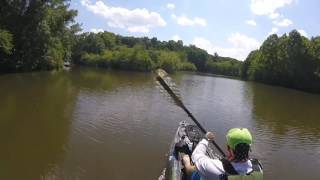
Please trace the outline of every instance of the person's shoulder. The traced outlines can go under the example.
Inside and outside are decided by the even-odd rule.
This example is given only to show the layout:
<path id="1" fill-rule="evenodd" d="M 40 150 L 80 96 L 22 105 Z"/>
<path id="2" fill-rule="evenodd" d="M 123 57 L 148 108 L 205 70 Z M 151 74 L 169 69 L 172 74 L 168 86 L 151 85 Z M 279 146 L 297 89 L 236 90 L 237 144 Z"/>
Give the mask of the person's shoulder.
<path id="1" fill-rule="evenodd" d="M 234 163 L 236 162 L 231 162 L 231 163 L 233 167 L 238 173 L 242 174 L 247 173 L 252 171 L 252 164 L 250 160 L 249 160 L 245 162 L 240 162 Z"/>
<path id="2" fill-rule="evenodd" d="M 252 161 L 250 160 L 248 160 L 244 162 L 232 162 L 230 163 L 234 166 L 245 166 L 252 167 Z"/>

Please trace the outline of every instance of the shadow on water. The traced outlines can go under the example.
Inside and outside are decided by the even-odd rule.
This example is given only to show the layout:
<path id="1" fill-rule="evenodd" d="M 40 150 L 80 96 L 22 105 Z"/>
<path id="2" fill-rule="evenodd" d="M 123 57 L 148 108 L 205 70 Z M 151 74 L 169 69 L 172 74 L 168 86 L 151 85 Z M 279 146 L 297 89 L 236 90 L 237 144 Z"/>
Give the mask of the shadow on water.
<path id="1" fill-rule="evenodd" d="M 253 112 L 255 116 L 256 121 L 261 125 L 267 126 L 275 134 L 280 135 L 278 136 L 284 135 L 293 130 L 295 130 L 298 136 L 302 137 L 305 135 L 307 135 L 315 140 L 320 138 L 320 124 L 317 122 L 320 122 L 320 95 L 310 94 L 284 88 L 274 87 L 261 84 L 257 84 L 249 83 L 251 88 L 253 97 Z"/>
<path id="2" fill-rule="evenodd" d="M 122 88 L 129 87 L 135 87 L 139 88 L 141 87 L 151 85 L 153 78 L 152 73 L 135 72 L 107 70 L 98 68 L 73 68 L 71 73 L 69 75 L 71 79 L 74 86 L 82 90 L 88 89 L 86 90 L 101 91 L 109 91 L 118 90 Z"/>
<path id="3" fill-rule="evenodd" d="M 154 86 L 153 76 L 147 73 L 112 71 L 106 71 L 102 69 L 77 68 L 67 72 L 44 72 L 4 75 L 0 77 L 0 83 L 3 85 L 0 90 L 1 107 L 0 112 L 0 137 L 2 144 L 0 150 L 0 179 L 24 179 L 28 180 L 47 179 L 103 179 L 107 178 L 116 179 L 140 179 L 137 177 L 155 178 L 165 163 L 161 162 L 154 164 L 150 164 L 154 158 L 161 159 L 167 150 L 167 146 L 159 145 L 169 143 L 167 134 L 161 133 L 169 128 L 173 131 L 168 122 L 172 121 L 173 117 L 162 120 L 162 114 L 168 114 L 168 109 L 159 107 L 166 103 Z M 148 173 L 136 164 L 149 165 Z M 124 174 L 118 171 L 124 168 L 128 168 Z M 154 146 L 155 141 L 159 142 Z"/>
<path id="4" fill-rule="evenodd" d="M 248 96 L 251 97 L 252 105 L 253 122 L 256 123 L 255 131 L 256 135 L 255 147 L 258 157 L 264 162 L 265 170 L 265 175 L 267 179 L 275 179 L 275 177 L 286 177 L 286 179 L 318 179 L 319 176 L 318 169 L 320 162 L 317 157 L 320 155 L 320 126 L 319 122 L 320 112 L 320 95 L 310 94 L 294 90 L 248 82 Z M 303 173 L 300 171 L 306 171 Z"/>
<path id="5" fill-rule="evenodd" d="M 50 176 L 50 172 L 55 168 L 55 164 L 63 160 L 69 134 L 70 119 L 73 106 L 75 98 L 71 84 L 70 79 L 66 76 L 60 73 L 55 73 L 41 72 L 39 73 L 17 74 L 4 75 L 0 77 L 0 81 L 2 85 L 0 91 L 1 106 L 0 111 L 0 137 L 1 141 L 0 156 L 0 179 L 18 179 L 35 180 Z"/>

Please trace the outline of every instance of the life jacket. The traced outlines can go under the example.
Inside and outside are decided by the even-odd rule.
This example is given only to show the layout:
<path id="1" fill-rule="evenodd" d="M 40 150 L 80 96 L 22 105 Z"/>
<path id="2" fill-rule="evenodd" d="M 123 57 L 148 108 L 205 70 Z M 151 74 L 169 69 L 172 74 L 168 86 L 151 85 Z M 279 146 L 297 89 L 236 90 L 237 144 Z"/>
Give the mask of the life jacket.
<path id="1" fill-rule="evenodd" d="M 256 159 L 250 159 L 250 160 L 252 164 L 252 171 L 246 174 L 244 174 L 240 175 L 234 168 L 231 163 L 231 162 L 225 159 L 221 159 L 224 169 L 226 173 L 219 176 L 220 178 L 220 180 L 263 180 L 263 168 L 260 162 Z"/>

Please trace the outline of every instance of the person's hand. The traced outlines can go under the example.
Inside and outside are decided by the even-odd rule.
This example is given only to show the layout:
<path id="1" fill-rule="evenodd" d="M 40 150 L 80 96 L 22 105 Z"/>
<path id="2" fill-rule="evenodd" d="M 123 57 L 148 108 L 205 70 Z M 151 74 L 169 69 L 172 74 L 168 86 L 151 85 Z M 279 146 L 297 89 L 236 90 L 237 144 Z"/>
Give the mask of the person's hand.
<path id="1" fill-rule="evenodd" d="M 185 154 L 183 155 L 182 156 L 182 161 L 185 166 L 190 166 L 190 159 L 189 155 Z"/>
<path id="2" fill-rule="evenodd" d="M 213 141 L 215 137 L 213 133 L 211 132 L 207 132 L 205 136 L 208 141 Z"/>

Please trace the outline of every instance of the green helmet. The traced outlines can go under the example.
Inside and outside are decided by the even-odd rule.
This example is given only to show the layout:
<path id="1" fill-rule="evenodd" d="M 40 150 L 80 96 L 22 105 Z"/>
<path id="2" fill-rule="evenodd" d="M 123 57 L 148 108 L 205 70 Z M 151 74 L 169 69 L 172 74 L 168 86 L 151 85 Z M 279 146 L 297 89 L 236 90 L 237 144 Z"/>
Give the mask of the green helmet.
<path id="1" fill-rule="evenodd" d="M 234 150 L 237 144 L 244 143 L 250 145 L 252 144 L 252 136 L 248 129 L 244 128 L 233 128 L 229 130 L 226 136 L 227 140 L 227 144 Z"/>

